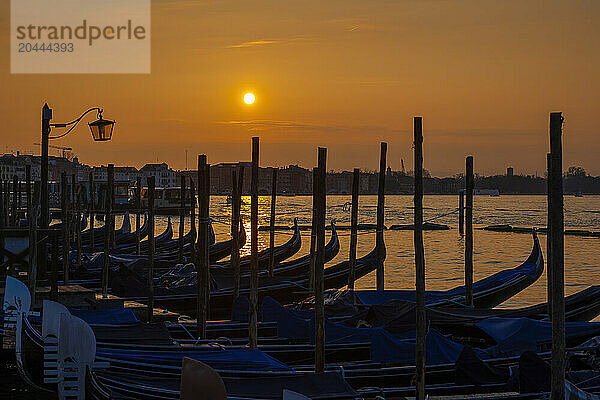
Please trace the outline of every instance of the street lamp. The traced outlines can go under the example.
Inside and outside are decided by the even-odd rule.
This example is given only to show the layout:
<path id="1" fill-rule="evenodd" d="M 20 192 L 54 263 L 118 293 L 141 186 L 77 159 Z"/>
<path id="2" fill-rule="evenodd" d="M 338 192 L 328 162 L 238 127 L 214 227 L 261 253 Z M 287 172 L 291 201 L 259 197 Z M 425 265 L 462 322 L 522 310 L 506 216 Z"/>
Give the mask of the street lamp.
<path id="1" fill-rule="evenodd" d="M 87 114 L 93 111 L 97 111 L 97 120 L 88 124 L 94 141 L 106 141 L 111 140 L 115 121 L 102 119 L 102 109 L 97 107 L 90 108 L 83 113 L 76 119 L 67 123 L 50 123 L 52 116 L 52 110 L 45 104 L 42 110 L 42 149 L 41 172 L 40 202 L 41 207 L 40 224 L 40 228 L 48 228 L 49 222 L 48 174 L 48 152 L 49 140 L 54 139 L 58 139 L 67 136 Z M 51 127 L 60 128 L 69 128 L 66 131 L 55 136 L 50 136 Z"/>

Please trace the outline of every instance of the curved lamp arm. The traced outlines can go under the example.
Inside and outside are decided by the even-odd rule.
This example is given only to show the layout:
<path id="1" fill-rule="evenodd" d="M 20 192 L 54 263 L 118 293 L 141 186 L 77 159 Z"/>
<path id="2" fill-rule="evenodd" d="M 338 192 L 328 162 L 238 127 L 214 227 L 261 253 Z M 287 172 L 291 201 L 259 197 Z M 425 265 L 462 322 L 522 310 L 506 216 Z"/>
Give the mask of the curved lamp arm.
<path id="1" fill-rule="evenodd" d="M 97 111 L 100 118 L 104 109 L 98 107 L 94 107 L 87 110 L 76 119 L 70 122 L 66 123 L 51 123 L 50 126 L 55 127 L 61 128 L 65 128 L 71 126 L 66 132 L 61 134 L 57 136 L 50 136 L 49 139 L 56 139 L 61 138 L 67 135 L 74 129 L 84 116 L 93 111 Z"/>

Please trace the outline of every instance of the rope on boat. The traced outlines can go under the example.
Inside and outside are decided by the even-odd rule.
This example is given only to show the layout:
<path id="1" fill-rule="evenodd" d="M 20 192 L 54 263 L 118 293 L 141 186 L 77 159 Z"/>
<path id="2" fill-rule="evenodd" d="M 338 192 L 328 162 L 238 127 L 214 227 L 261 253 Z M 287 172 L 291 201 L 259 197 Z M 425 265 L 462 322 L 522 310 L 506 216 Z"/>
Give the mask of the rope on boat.
<path id="1" fill-rule="evenodd" d="M 192 340 L 196 340 L 197 338 L 192 335 L 191 333 L 183 324 L 180 323 L 176 325 L 180 326 L 189 336 L 190 336 Z"/>
<path id="2" fill-rule="evenodd" d="M 283 281 L 281 282 L 293 284 L 297 286 L 306 291 L 310 291 L 310 289 L 308 289 L 305 287 L 295 282 L 289 281 Z"/>

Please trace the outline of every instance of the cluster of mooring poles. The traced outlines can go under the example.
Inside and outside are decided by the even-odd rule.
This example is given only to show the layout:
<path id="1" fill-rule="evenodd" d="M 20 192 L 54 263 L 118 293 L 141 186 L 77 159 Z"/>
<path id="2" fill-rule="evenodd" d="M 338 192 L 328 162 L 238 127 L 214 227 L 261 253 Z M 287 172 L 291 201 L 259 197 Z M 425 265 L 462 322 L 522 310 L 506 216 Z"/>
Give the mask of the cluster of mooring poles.
<path id="1" fill-rule="evenodd" d="M 69 281 L 69 247 L 76 247 L 76 265 L 82 265 L 81 215 L 86 202 L 89 217 L 91 246 L 95 246 L 94 215 L 104 213 L 102 296 L 108 296 L 110 251 L 114 246 L 115 217 L 113 209 L 115 198 L 114 164 L 107 164 L 107 185 L 102 192 L 90 172 L 87 192 L 73 174 L 70 184 L 65 173 L 61 174 L 61 207 L 62 223 L 60 230 L 47 228 L 48 221 L 38 220 L 39 208 L 48 207 L 48 199 L 40 195 L 40 182 L 32 183 L 30 165 L 26 166 L 25 182 L 19 182 L 17 175 L 11 181 L 0 181 L 0 228 L 6 229 L 20 226 L 22 216 L 27 219 L 29 246 L 26 252 L 30 269 L 29 286 L 34 297 L 37 276 L 46 276 L 45 243 L 52 242 L 51 298 L 56 299 L 58 295 L 58 241 L 62 240 L 62 270 L 64 283 Z M 548 180 L 547 291 L 548 309 L 552 324 L 552 399 L 564 399 L 565 345 L 563 182 L 562 177 L 562 113 L 550 113 L 550 153 L 546 155 Z M 184 221 L 189 214 L 192 235 L 198 239 L 190 248 L 197 274 L 197 330 L 199 339 L 206 339 L 206 323 L 210 316 L 210 273 L 209 242 L 210 166 L 205 155 L 198 155 L 197 187 L 191 178 L 188 189 L 185 176 L 181 176 L 179 222 L 178 261 L 184 261 Z M 325 364 L 325 317 L 323 300 L 324 282 L 327 148 L 318 147 L 317 165 L 313 170 L 313 206 L 310 254 L 310 287 L 315 299 L 315 371 L 323 372 Z M 426 333 L 427 327 L 425 304 L 425 263 L 423 239 L 423 117 L 414 117 L 414 231 L 416 310 L 416 399 L 425 400 Z M 259 137 L 252 137 L 251 190 L 251 258 L 248 332 L 250 348 L 256 348 L 258 337 L 258 197 Z M 474 186 L 473 157 L 466 157 L 465 188 L 459 192 L 459 233 L 465 237 L 465 304 L 473 308 L 473 202 Z M 148 176 L 145 208 L 142 202 L 142 181 L 138 177 L 134 194 L 135 200 L 136 253 L 140 256 L 140 217 L 146 211 L 148 220 L 148 320 L 152 321 L 154 301 L 153 279 L 155 250 L 155 178 Z M 232 172 L 231 261 L 234 278 L 234 302 L 240 292 L 240 231 L 243 227 L 241 212 L 244 170 L 241 166 Z M 384 291 L 384 216 L 387 143 L 381 142 L 380 154 L 379 181 L 377 205 L 376 248 L 377 253 L 376 282 L 377 290 Z M 357 246 L 360 170 L 355 168 L 353 172 L 348 287 L 354 289 Z M 275 261 L 274 250 L 275 213 L 277 182 L 277 169 L 273 168 L 269 234 L 269 275 L 273 275 Z M 196 197 L 198 202 L 198 227 L 196 236 Z M 5 263 L 16 261 L 12 254 Z M 103 210 L 98 207 L 103 197 Z M 26 200 L 22 200 L 24 184 Z M 42 167 L 42 175 L 47 174 Z M 48 211 L 41 216 L 50 215 Z"/>

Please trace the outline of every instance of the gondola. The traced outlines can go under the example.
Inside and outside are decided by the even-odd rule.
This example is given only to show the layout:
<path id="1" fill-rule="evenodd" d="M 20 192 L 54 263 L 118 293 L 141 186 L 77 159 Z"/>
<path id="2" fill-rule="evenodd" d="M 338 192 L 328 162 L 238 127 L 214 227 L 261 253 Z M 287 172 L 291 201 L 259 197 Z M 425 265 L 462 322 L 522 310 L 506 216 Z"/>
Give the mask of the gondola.
<path id="1" fill-rule="evenodd" d="M 128 373 L 122 374 L 126 369 L 133 377 L 138 372 L 147 371 L 158 385 L 157 389 L 163 388 L 161 379 L 178 379 L 178 363 L 173 361 L 181 358 L 177 355 L 171 356 L 173 348 L 167 341 L 166 345 L 159 346 L 129 345 L 124 344 L 107 346 L 101 342 L 98 346 L 100 355 L 98 360 L 110 360 L 113 366 L 113 371 L 119 371 L 119 376 L 112 375 L 117 381 L 122 377 L 126 377 Z M 362 387 L 365 381 L 382 386 L 385 393 L 411 393 L 411 387 L 397 387 L 403 379 L 409 381 L 411 376 L 414 372 L 414 367 L 398 365 L 387 365 L 366 361 L 368 362 L 347 364 L 343 366 L 344 375 L 349 383 L 356 387 Z M 29 366 L 30 371 L 26 371 L 28 379 L 40 379 L 40 373 L 34 369 L 39 367 L 39 358 L 36 364 L 35 348 L 44 344 L 38 332 L 27 319 L 24 323 L 23 331 L 27 333 L 24 339 L 27 344 L 22 348 L 31 350 L 21 352 L 26 358 L 20 361 L 22 365 Z M 454 376 L 454 364 L 441 364 L 428 367 L 428 382 L 435 381 L 439 382 Z M 446 385 L 438 384 L 429 388 L 433 392 L 440 394 L 457 393 L 469 393 L 477 391 L 477 385 L 455 385 L 451 379 Z M 225 379 L 243 376 L 250 378 L 254 376 L 264 376 L 265 371 L 256 370 L 244 371 L 226 369 L 223 372 Z M 492 359 L 485 362 L 495 365 L 514 363 L 515 357 Z M 574 333 L 577 337 L 581 329 L 576 325 L 572 327 L 567 326 L 568 338 Z M 501 392 L 504 384 L 486 386 L 487 391 L 494 387 Z M 385 389 L 386 379 L 390 382 L 394 382 L 395 389 Z M 118 335 L 111 335 L 108 329 L 103 336 L 118 340 Z M 296 371 L 304 371 L 310 374 L 310 369 L 296 368 Z M 340 371 L 340 367 L 330 366 L 329 370 Z M 285 369 L 276 372 L 279 376 L 286 374 Z M 285 351 L 285 346 L 280 346 L 278 352 Z M 521 335 L 529 336 L 529 332 L 522 332 Z M 50 313 L 48 319 L 55 320 Z M 434 344 L 431 351 L 437 351 Z M 181 349 L 175 352 L 190 351 Z M 451 343 L 445 340 L 444 344 Z"/>
<path id="2" fill-rule="evenodd" d="M 85 256 L 87 259 L 82 263 L 86 270 L 90 270 L 102 268 L 104 260 L 104 254 L 101 252 L 100 252 Z M 171 222 L 169 218 L 167 226 L 163 232 L 155 237 L 155 242 L 160 243 L 172 240 L 173 230 Z M 115 263 L 132 261 L 141 257 L 147 257 L 146 255 L 140 256 L 128 254 L 118 255 L 113 255 L 111 254 L 109 259 L 111 264 Z M 144 240 L 141 244 L 146 244 L 148 240 Z M 134 246 L 133 252 L 136 251 Z"/>
<path id="3" fill-rule="evenodd" d="M 544 271 L 544 264 L 543 255 L 536 232 L 533 230 L 533 246 L 529 256 L 523 263 L 513 269 L 505 269 L 478 281 L 473 284 L 474 307 L 479 308 L 492 308 L 501 304 L 537 281 Z M 387 290 L 383 291 L 367 290 L 356 290 L 355 294 L 358 302 L 367 305 L 380 304 L 390 300 L 400 300 L 415 301 L 415 290 Z M 426 291 L 426 304 L 431 307 L 442 308 L 454 308 L 458 305 L 465 305 L 465 289 L 463 285 L 444 291 Z"/>
<path id="4" fill-rule="evenodd" d="M 288 302 L 303 299 L 308 292 L 309 282 L 309 275 L 305 273 L 301 276 L 293 277 L 271 277 L 265 276 L 259 277 L 259 299 L 269 296 Z M 188 315 L 195 315 L 196 305 L 196 296 L 192 293 L 192 286 L 184 293 L 169 293 L 165 290 L 155 296 L 155 304 L 171 310 L 175 310 Z M 219 288 L 213 279 L 210 301 L 211 318 L 217 318 L 228 317 L 233 300 L 233 290 L 232 286 Z M 337 288 L 347 284 L 347 261 L 325 269 L 324 280 L 324 288 Z M 376 269 L 377 253 L 375 249 L 368 254 L 356 260 L 356 280 Z M 247 281 L 242 281 L 240 295 L 249 296 L 249 286 Z"/>
<path id="5" fill-rule="evenodd" d="M 289 258 L 298 252 L 302 243 L 297 218 L 294 218 L 293 227 L 294 233 L 288 241 L 282 245 L 274 247 L 274 262 L 277 264 Z M 265 249 L 258 253 L 258 264 L 259 269 L 264 269 L 268 268 L 270 253 L 270 249 Z M 240 258 L 240 270 L 249 269 L 253 258 L 249 255 Z M 221 263 L 217 263 L 217 265 L 223 268 L 230 267 L 230 262 L 225 262 Z"/>
<path id="6" fill-rule="evenodd" d="M 88 215 L 87 213 L 83 213 L 81 217 L 80 224 L 80 228 L 83 232 L 87 227 L 88 223 Z M 62 229 L 63 225 L 62 221 L 50 225 L 51 230 L 52 229 Z"/>
<path id="7" fill-rule="evenodd" d="M 105 233 L 105 229 L 106 225 L 99 227 L 94 227 L 93 230 L 89 228 L 81 232 L 82 245 L 87 246 L 91 246 L 92 233 L 93 231 L 94 243 L 102 243 Z M 124 215 L 122 224 L 120 228 L 115 230 L 115 242 L 118 243 L 118 239 L 120 235 L 127 234 L 131 232 L 131 225 L 128 211 Z"/>
<path id="8" fill-rule="evenodd" d="M 293 299 L 298 300 L 304 298 L 309 284 L 308 266 L 310 259 L 305 256 L 296 261 L 291 261 L 287 264 L 283 264 L 282 271 L 288 271 L 280 276 L 269 277 L 262 273 L 259 277 L 259 297 L 270 296 L 282 299 Z M 185 279 L 185 284 L 176 286 L 167 287 L 155 286 L 155 305 L 188 315 L 195 315 L 196 309 L 196 292 L 195 279 Z M 230 271 L 223 274 L 216 273 L 211 279 L 211 299 L 210 310 L 212 318 L 228 317 L 230 308 L 233 302 L 233 283 Z M 111 278 L 111 286 L 115 294 L 129 300 L 146 301 L 145 285 L 139 285 L 145 278 L 129 274 L 129 278 L 135 281 L 126 280 L 124 276 Z M 324 282 L 327 288 L 343 286 L 347 281 L 347 261 L 335 266 L 330 267 L 325 270 Z M 375 268 L 376 252 L 372 251 L 367 255 L 357 260 L 356 269 L 357 279 L 369 273 Z M 287 251 L 295 253 L 296 242 L 301 242 L 299 230 L 297 228 L 292 238 L 285 244 L 280 247 L 291 246 L 292 250 Z M 337 232 L 333 230 L 332 235 L 333 239 L 330 243 L 328 255 L 333 258 L 338 248 Z M 240 295 L 245 295 L 249 294 L 249 283 L 247 279 L 241 279 Z M 139 295 L 131 295 L 132 290 L 138 290 Z M 223 265 L 218 265 L 217 270 L 224 268 Z M 277 263 L 276 270 L 282 265 Z M 269 254 L 263 252 L 265 258 Z M 294 269 L 294 274 L 288 275 Z"/>
<path id="9" fill-rule="evenodd" d="M 133 250 L 135 252 L 135 243 L 139 235 L 140 240 L 146 238 L 149 229 L 149 225 L 147 215 L 146 213 L 144 216 L 144 221 L 139 228 L 139 232 L 135 231 L 127 233 L 123 233 L 115 237 L 115 246 L 111 249 L 111 253 L 118 252 L 119 249 L 130 249 L 132 244 L 134 245 Z M 87 245 L 82 247 L 83 252 L 88 253 L 98 252 L 103 251 L 104 241 L 94 242 L 94 247 L 91 246 L 91 243 Z"/>
<path id="10" fill-rule="evenodd" d="M 113 390 L 117 387 L 136 398 L 144 398 L 144 392 L 136 391 L 144 386 L 155 389 L 155 393 L 162 393 L 173 382 L 178 382 L 180 372 L 181 358 L 186 354 L 199 359 L 218 362 L 215 366 L 225 380 L 247 379 L 251 380 L 258 378 L 262 380 L 291 378 L 312 373 L 311 367 L 295 367 L 295 373 L 285 367 L 267 371 L 259 368 L 251 370 L 244 369 L 224 368 L 222 364 L 210 355 L 219 353 L 220 347 L 191 349 L 181 348 L 175 350 L 173 346 L 151 346 L 119 344 L 108 345 L 98 342 L 97 347 L 96 360 L 110 362 L 110 368 L 105 371 L 94 371 L 99 382 L 107 384 L 106 389 Z M 414 367 L 400 364 L 394 365 L 367 361 L 347 364 L 341 366 L 329 365 L 326 370 L 341 373 L 347 382 L 357 389 L 367 386 L 377 386 L 381 388 L 377 390 L 362 389 L 358 391 L 370 399 L 372 393 L 390 393 L 409 395 L 414 389 L 410 381 L 414 373 Z M 442 363 L 435 365 L 429 365 L 426 370 L 429 393 L 436 394 L 472 394 L 493 389 L 497 392 L 507 391 L 512 387 L 508 381 L 509 373 L 505 374 L 507 382 L 501 380 L 502 376 L 495 377 L 500 381 L 484 385 L 476 384 L 456 384 L 455 379 L 457 364 L 451 363 Z M 518 357 L 488 359 L 483 365 L 506 370 L 518 362 Z M 41 343 L 41 338 L 36 338 L 35 328 L 30 333 L 34 342 Z M 127 389 L 126 382 L 138 382 Z M 281 346 L 281 352 L 287 346 Z M 458 358 L 463 354 L 465 347 Z M 434 353 L 436 348 L 432 345 Z"/>

